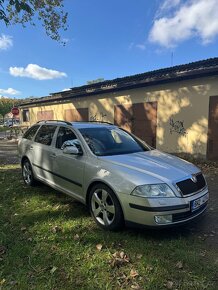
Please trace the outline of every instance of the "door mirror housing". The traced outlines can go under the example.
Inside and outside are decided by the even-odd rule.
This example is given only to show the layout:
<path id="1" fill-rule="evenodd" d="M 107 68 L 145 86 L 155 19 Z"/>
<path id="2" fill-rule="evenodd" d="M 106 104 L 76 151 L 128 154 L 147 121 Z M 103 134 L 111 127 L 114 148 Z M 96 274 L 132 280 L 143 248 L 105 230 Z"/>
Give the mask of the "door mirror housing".
<path id="1" fill-rule="evenodd" d="M 61 147 L 61 150 L 63 150 L 63 153 L 68 154 L 79 155 L 83 155 L 83 153 L 80 143 L 81 142 L 77 139 L 73 139 L 75 140 L 69 140 L 65 141 Z"/>
<path id="2" fill-rule="evenodd" d="M 65 154 L 80 155 L 79 150 L 74 146 L 67 146 L 63 149 L 63 153 Z"/>

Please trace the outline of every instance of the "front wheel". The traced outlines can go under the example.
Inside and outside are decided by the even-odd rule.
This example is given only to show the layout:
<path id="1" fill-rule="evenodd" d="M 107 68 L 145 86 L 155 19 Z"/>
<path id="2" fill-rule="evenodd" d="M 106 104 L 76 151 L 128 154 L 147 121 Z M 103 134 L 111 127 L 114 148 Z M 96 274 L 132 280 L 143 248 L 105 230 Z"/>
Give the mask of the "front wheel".
<path id="1" fill-rule="evenodd" d="M 98 225 L 102 228 L 108 230 L 116 230 L 120 229 L 123 225 L 123 214 L 122 209 L 118 200 L 116 196 L 112 190 L 107 186 L 103 184 L 96 184 L 91 190 L 89 198 L 89 207 L 92 215 Z"/>
<path id="2" fill-rule="evenodd" d="M 28 159 L 25 159 L 22 164 L 22 173 L 23 179 L 26 185 L 30 186 L 34 186 L 36 183 L 36 181 L 33 174 L 32 167 Z"/>

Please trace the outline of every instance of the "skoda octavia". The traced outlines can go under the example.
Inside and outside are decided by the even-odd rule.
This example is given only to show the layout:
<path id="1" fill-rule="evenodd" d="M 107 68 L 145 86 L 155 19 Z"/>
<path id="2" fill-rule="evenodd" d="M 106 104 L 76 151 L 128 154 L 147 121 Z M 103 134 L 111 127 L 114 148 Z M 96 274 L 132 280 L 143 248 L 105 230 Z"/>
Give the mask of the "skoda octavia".
<path id="1" fill-rule="evenodd" d="M 18 151 L 21 159 L 22 175 L 25 183 L 30 186 L 34 185 L 37 180 L 43 182 L 59 191 L 67 194 L 87 205 L 94 219 L 99 226 L 105 229 L 116 230 L 120 228 L 125 224 L 135 224 L 147 226 L 158 227 L 177 225 L 190 221 L 199 216 L 205 211 L 209 195 L 205 179 L 199 168 L 188 162 L 150 147 L 135 136 L 112 124 L 89 122 L 40 121 L 28 129 L 18 144 Z"/>

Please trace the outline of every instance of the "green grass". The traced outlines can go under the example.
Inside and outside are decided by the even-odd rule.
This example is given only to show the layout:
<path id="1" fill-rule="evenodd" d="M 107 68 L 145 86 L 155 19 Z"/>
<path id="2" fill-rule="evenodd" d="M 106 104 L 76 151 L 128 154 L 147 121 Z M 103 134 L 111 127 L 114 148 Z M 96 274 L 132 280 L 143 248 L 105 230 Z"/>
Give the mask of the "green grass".
<path id="1" fill-rule="evenodd" d="M 7 127 L 0 126 L 0 132 L 4 132 L 9 130 L 11 130 Z"/>
<path id="2" fill-rule="evenodd" d="M 128 229 L 118 232 L 109 232 L 100 230 L 89 215 L 85 206 L 60 193 L 44 185 L 33 188 L 26 187 L 23 183 L 18 165 L 0 166 L 0 289 L 85 289 L 89 290 L 96 289 L 178 289 L 183 290 L 200 289 L 216 289 L 218 253 L 211 249 L 209 251 L 203 241 L 189 231 L 183 229 L 158 231 L 144 230 L 132 230 Z M 103 248 L 99 251 L 96 247 L 97 244 L 101 244 Z"/>

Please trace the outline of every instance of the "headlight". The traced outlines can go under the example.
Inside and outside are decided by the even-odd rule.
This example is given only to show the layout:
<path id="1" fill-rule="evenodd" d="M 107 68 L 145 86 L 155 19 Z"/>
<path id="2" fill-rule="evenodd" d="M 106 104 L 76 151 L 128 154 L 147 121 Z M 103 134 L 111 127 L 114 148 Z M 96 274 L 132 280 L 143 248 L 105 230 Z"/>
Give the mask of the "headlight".
<path id="1" fill-rule="evenodd" d="M 131 194 L 136 196 L 145 197 L 175 197 L 175 195 L 174 193 L 168 185 L 163 183 L 163 184 L 145 185 L 137 186 L 133 191 Z"/>

